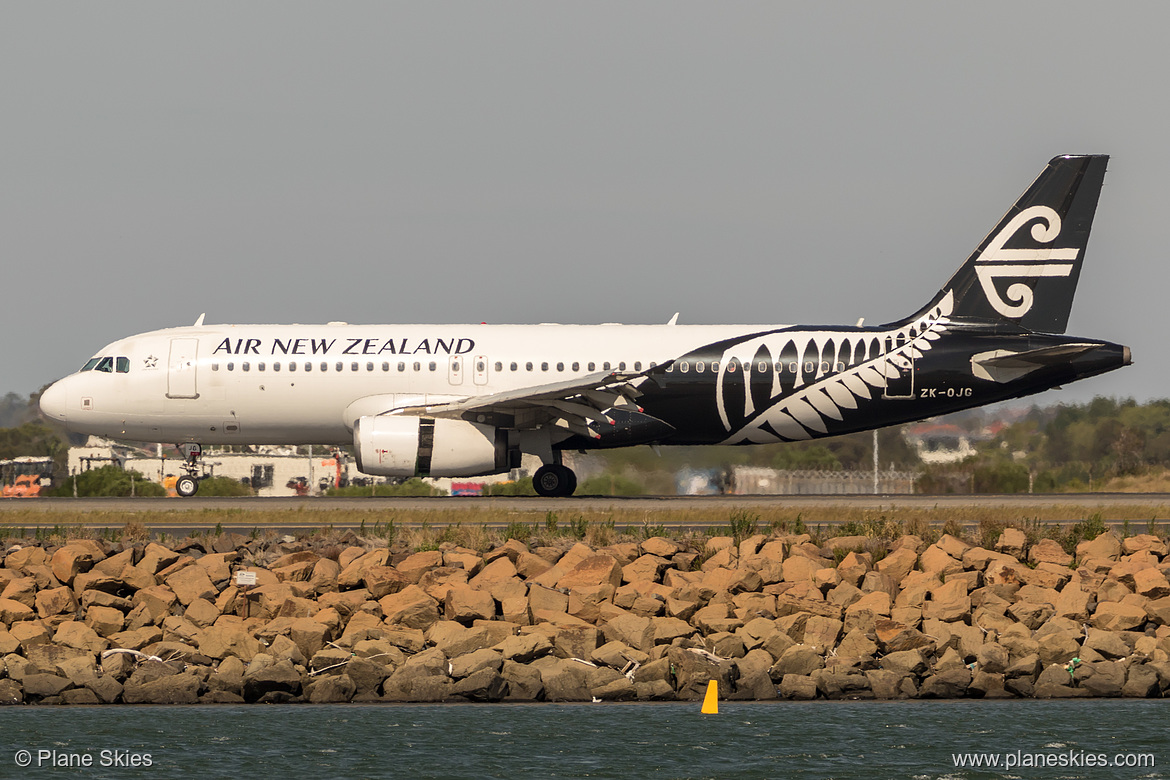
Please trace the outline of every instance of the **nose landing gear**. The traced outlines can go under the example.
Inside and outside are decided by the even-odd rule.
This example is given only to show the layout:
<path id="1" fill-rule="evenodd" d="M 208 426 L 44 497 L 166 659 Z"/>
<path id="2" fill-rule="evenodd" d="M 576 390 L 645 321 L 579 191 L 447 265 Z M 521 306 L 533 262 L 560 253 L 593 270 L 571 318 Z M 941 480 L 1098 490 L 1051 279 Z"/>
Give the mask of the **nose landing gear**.
<path id="1" fill-rule="evenodd" d="M 202 453 L 201 445 L 195 444 L 178 445 L 185 457 L 182 468 L 185 473 L 176 480 L 175 487 L 176 493 L 182 497 L 189 497 L 195 495 L 198 489 L 199 481 L 205 477 L 199 464 L 199 459 Z"/>

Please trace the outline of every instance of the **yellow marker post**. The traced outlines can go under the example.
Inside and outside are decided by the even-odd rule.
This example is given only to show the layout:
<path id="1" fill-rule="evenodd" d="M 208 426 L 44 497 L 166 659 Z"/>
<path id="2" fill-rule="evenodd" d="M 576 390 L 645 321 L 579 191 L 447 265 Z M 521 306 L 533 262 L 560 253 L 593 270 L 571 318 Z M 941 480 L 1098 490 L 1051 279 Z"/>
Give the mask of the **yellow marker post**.
<path id="1" fill-rule="evenodd" d="M 718 714 L 718 685 L 717 680 L 711 679 L 709 683 L 704 699 L 701 711 L 702 714 Z"/>

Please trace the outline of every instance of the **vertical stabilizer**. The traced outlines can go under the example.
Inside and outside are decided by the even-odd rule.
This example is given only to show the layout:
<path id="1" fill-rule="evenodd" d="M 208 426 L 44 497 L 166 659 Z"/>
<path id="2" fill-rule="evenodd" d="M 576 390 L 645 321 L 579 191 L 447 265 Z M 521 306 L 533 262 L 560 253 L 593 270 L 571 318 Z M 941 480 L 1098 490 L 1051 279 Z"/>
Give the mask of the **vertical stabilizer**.
<path id="1" fill-rule="evenodd" d="M 1069 156 L 1055 157 L 925 310 L 950 292 L 954 295 L 953 320 L 987 324 L 1013 323 L 1026 330 L 1058 334 L 1065 332 L 1108 160 L 1106 155 Z"/>

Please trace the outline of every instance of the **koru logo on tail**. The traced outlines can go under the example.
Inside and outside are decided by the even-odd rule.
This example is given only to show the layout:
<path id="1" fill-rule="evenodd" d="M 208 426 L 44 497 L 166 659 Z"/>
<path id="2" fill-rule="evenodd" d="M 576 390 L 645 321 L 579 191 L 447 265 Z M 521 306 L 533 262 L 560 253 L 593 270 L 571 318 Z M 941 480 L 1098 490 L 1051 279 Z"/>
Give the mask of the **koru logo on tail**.
<path id="1" fill-rule="evenodd" d="M 988 301 L 995 310 L 1005 317 L 1015 318 L 1023 316 L 1032 308 L 1034 301 L 1033 290 L 1027 285 L 1019 282 L 1009 285 L 1006 290 L 1006 301 L 994 284 L 996 278 L 1013 278 L 1068 277 L 1072 272 L 1080 250 L 1076 248 L 1005 249 L 1004 244 L 1032 221 L 1031 236 L 1038 244 L 1051 244 L 1061 233 L 1061 220 L 1056 211 L 1047 206 L 1038 205 L 1027 208 L 1012 219 L 991 241 L 975 262 L 975 270 Z"/>

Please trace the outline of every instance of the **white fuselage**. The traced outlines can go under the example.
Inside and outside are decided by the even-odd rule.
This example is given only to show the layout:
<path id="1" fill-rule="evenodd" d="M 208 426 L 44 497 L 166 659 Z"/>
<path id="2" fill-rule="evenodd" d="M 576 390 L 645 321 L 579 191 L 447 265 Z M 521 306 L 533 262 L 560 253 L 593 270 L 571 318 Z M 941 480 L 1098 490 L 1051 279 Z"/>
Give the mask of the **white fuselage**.
<path id="1" fill-rule="evenodd" d="M 638 371 L 670 361 L 696 348 L 768 326 L 590 325 L 327 325 L 235 325 L 182 327 L 144 333 L 109 344 L 84 369 L 53 384 L 42 397 L 41 406 L 47 415 L 64 422 L 71 431 L 131 440 L 215 444 L 341 444 L 351 439 L 354 420 L 399 406 L 478 396 L 563 381 L 607 370 Z"/>

